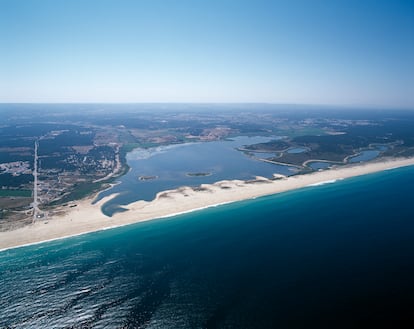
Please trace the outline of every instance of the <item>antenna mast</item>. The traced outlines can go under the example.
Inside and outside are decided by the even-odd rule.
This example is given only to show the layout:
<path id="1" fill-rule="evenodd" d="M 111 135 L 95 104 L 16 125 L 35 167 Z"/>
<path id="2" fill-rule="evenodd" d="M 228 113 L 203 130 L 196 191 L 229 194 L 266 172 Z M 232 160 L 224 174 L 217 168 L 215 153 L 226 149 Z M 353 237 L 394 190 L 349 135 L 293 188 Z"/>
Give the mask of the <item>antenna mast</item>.
<path id="1" fill-rule="evenodd" d="M 34 166 L 33 175 L 34 179 L 33 196 L 33 205 L 32 203 L 33 209 L 33 223 L 35 222 L 40 212 L 39 208 L 38 207 L 39 204 L 38 199 L 38 140 L 35 141 L 34 158 Z"/>

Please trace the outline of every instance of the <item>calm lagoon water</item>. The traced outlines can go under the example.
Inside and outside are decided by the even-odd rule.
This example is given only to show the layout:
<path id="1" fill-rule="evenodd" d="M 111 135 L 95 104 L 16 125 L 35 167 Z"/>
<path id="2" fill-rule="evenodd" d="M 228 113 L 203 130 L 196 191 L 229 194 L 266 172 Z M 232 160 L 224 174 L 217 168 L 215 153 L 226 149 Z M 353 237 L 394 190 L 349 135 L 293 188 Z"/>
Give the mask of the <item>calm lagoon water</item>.
<path id="1" fill-rule="evenodd" d="M 350 158 L 349 161 L 351 163 L 355 163 L 369 161 L 374 159 L 378 157 L 381 153 L 382 152 L 386 151 L 389 147 L 390 146 L 378 144 L 371 146 L 375 149 L 370 149 L 361 151 L 358 155 L 355 156 Z"/>
<path id="2" fill-rule="evenodd" d="M 257 157 L 255 158 L 264 159 L 271 158 L 276 156 L 276 153 L 272 152 L 253 152 L 249 151 L 248 153 L 247 151 L 247 155 Z"/>
<path id="3" fill-rule="evenodd" d="M 385 145 L 375 145 L 375 148 L 380 151 L 383 152 L 387 150 L 388 150 L 389 146 Z"/>
<path id="4" fill-rule="evenodd" d="M 309 151 L 309 149 L 308 148 L 300 147 L 294 147 L 296 148 L 291 148 L 287 150 L 287 153 L 293 154 L 297 154 L 302 153 Z"/>
<path id="5" fill-rule="evenodd" d="M 378 157 L 380 154 L 388 149 L 388 145 L 381 145 L 379 144 L 372 146 L 376 149 L 369 149 L 361 151 L 360 153 L 355 156 L 349 158 L 347 162 L 352 163 L 366 162 L 374 159 Z M 329 167 L 335 163 L 333 163 L 321 161 L 312 161 L 308 163 L 308 166 L 315 170 L 324 169 L 330 168 Z"/>
<path id="6" fill-rule="evenodd" d="M 334 183 L 208 209 L 184 215 L 7 251 L 0 253 L 0 327 L 23 328 L 252 328 L 401 328 L 403 323 L 412 323 L 412 298 L 414 294 L 414 210 L 412 203 L 414 180 L 414 166 L 341 181 Z"/>
<path id="7" fill-rule="evenodd" d="M 366 151 L 361 151 L 360 154 L 357 155 L 353 157 L 349 158 L 348 162 L 352 163 L 356 163 L 360 162 L 369 161 L 374 159 L 382 152 L 378 150 L 364 150 Z"/>
<path id="8" fill-rule="evenodd" d="M 113 193 L 121 193 L 118 197 L 104 204 L 103 209 L 104 213 L 110 215 L 119 210 L 121 206 L 139 200 L 145 200 L 149 201 L 155 198 L 156 194 L 161 191 L 177 188 L 183 186 L 198 186 L 204 183 L 212 183 L 227 179 L 240 179 L 245 180 L 252 179 L 257 175 L 271 178 L 274 173 L 289 175 L 294 174 L 294 168 L 287 166 L 266 163 L 252 158 L 235 149 L 246 145 L 265 142 L 277 138 L 261 137 L 237 137 L 232 140 L 203 143 L 194 143 L 155 148 L 156 149 L 137 149 L 127 155 L 127 160 L 131 169 L 128 174 L 120 178 L 120 184 L 100 194 L 98 200 Z M 158 178 L 145 181 L 137 179 L 141 176 L 155 176 Z M 207 176 L 188 176 L 188 173 L 212 173 Z"/>
<path id="9" fill-rule="evenodd" d="M 310 167 L 315 170 L 324 169 L 326 169 L 330 167 L 334 163 L 319 161 L 312 161 L 308 163 L 309 167 Z"/>

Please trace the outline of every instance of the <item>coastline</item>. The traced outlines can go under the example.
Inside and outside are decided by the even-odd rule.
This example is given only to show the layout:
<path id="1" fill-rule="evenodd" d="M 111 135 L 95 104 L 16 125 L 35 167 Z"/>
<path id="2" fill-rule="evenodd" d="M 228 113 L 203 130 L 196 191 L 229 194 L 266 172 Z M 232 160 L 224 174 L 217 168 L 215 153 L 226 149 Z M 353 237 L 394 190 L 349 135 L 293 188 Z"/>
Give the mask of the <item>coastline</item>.
<path id="1" fill-rule="evenodd" d="M 175 216 L 181 214 L 216 206 L 280 193 L 297 189 L 333 183 L 339 180 L 414 165 L 414 158 L 404 158 L 402 159 L 383 159 L 379 161 L 345 166 L 307 174 L 272 180 L 261 177 L 257 177 L 255 181 L 227 180 L 217 182 L 213 184 L 203 184 L 199 188 L 183 187 L 173 190 L 159 192 L 153 201 L 137 201 L 123 207 L 129 211 L 117 213 L 112 217 L 105 216 L 101 211 L 101 206 L 116 195 L 114 194 L 104 198 L 98 202 L 93 203 L 93 197 L 89 197 L 76 202 L 76 207 L 70 208 L 59 207 L 65 213 L 49 218 L 47 222 L 41 221 L 12 231 L 0 232 L 0 251 L 79 235 L 97 231 L 115 228 L 144 221 Z"/>

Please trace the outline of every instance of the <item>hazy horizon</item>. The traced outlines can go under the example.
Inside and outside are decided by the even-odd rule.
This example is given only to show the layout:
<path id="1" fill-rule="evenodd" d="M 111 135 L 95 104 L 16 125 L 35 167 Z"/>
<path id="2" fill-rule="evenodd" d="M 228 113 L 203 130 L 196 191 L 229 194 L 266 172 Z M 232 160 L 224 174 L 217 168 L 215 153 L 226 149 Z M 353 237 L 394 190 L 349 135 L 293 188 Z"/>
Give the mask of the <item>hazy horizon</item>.
<path id="1" fill-rule="evenodd" d="M 51 106 L 54 105 L 58 106 L 61 105 L 83 105 L 87 106 L 100 105 L 104 106 L 106 105 L 110 106 L 114 105 L 125 106 L 161 106 L 181 106 L 191 105 L 196 107 L 199 106 L 212 106 L 213 111 L 215 106 L 220 107 L 243 106 L 241 107 L 257 106 L 268 107 L 269 109 L 280 110 L 284 109 L 299 110 L 303 109 L 328 110 L 330 109 L 335 110 L 384 110 L 384 111 L 391 110 L 414 111 L 414 106 L 381 106 L 359 105 L 324 104 L 289 103 L 276 103 L 254 102 L 92 102 L 79 102 L 75 101 L 73 102 L 0 102 L 0 106 L 9 105 L 25 106 L 26 105 L 30 106 L 43 105 Z"/>

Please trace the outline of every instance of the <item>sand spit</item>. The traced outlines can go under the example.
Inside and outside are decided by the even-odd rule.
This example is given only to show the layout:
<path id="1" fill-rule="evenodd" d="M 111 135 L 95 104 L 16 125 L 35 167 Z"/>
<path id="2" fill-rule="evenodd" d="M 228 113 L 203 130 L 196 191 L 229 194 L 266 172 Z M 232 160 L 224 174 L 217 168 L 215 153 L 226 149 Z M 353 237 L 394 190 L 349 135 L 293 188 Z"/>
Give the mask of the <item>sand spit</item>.
<path id="1" fill-rule="evenodd" d="M 259 176 L 255 180 L 247 181 L 236 180 L 228 181 L 220 181 L 213 184 L 204 184 L 197 188 L 185 187 L 158 193 L 152 202 L 138 201 L 123 207 L 128 211 L 116 214 L 112 217 L 105 216 L 101 211 L 101 205 L 116 196 L 114 195 L 105 198 L 92 205 L 93 198 L 88 198 L 76 202 L 76 207 L 62 207 L 62 215 L 51 217 L 46 221 L 39 221 L 31 225 L 8 232 L 0 232 L 0 250 L 62 238 L 121 226 L 144 221 L 176 215 L 222 204 L 245 200 L 311 186 L 315 186 L 348 178 L 401 167 L 414 165 L 414 158 L 406 158 L 402 159 L 392 159 L 362 164 L 345 166 L 317 172 L 285 178 L 278 176 L 273 181 Z"/>

